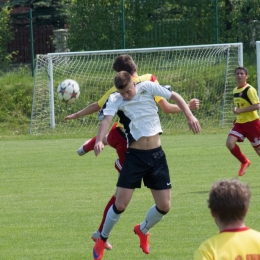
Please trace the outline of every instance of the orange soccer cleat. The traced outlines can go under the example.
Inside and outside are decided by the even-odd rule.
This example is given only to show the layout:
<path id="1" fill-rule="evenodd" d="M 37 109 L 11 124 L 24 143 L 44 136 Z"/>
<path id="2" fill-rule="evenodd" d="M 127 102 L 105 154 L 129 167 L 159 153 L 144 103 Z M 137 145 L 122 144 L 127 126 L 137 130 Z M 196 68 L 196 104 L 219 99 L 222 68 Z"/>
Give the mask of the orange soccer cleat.
<path id="1" fill-rule="evenodd" d="M 95 244 L 93 250 L 93 256 L 94 260 L 101 260 L 104 254 L 106 242 L 105 242 L 100 238 L 99 237 Z"/>
<path id="2" fill-rule="evenodd" d="M 98 230 L 96 231 L 92 234 L 91 240 L 92 239 L 95 243 L 97 241 L 100 236 L 101 235 L 99 230 Z M 105 248 L 108 250 L 112 250 L 112 245 L 110 244 L 108 240 L 106 242 Z"/>
<path id="3" fill-rule="evenodd" d="M 150 234 L 149 233 L 147 234 L 143 234 L 140 229 L 140 224 L 136 224 L 138 225 L 135 225 L 134 229 L 134 233 L 139 236 L 140 242 L 140 246 L 145 254 L 149 254 L 150 253 L 149 238 Z"/>
<path id="4" fill-rule="evenodd" d="M 246 173 L 246 169 L 250 166 L 251 163 L 250 160 L 247 159 L 247 162 L 243 164 L 241 164 L 238 174 L 238 176 L 242 176 Z"/>

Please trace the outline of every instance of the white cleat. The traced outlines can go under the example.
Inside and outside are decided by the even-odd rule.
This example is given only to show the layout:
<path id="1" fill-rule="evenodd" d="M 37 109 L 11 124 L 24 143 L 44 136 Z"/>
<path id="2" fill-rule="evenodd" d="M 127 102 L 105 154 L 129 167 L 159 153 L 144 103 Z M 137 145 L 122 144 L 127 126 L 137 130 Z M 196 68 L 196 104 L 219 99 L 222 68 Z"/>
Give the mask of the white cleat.
<path id="1" fill-rule="evenodd" d="M 87 144 L 90 140 L 90 139 L 86 141 L 77 151 L 78 155 L 81 156 L 85 155 L 86 153 L 83 148 L 83 146 Z"/>

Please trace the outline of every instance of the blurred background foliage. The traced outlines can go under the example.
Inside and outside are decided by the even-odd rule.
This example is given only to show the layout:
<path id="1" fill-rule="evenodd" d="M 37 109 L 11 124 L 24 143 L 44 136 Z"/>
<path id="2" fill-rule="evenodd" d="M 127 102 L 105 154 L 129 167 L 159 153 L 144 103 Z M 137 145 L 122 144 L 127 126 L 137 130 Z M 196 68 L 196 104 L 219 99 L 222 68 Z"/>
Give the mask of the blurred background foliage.
<path id="1" fill-rule="evenodd" d="M 1 131 L 8 129 L 14 132 L 23 128 L 27 131 L 30 118 L 33 88 L 33 81 L 29 66 L 14 68 L 16 50 L 11 53 L 8 49 L 8 43 L 14 39 L 14 32 L 11 27 L 30 27 L 29 10 L 33 11 L 33 26 L 44 24 L 51 26 L 53 30 L 66 29 L 68 34 L 66 40 L 67 48 L 71 51 L 81 51 L 104 50 L 128 48 L 141 48 L 208 44 L 242 42 L 244 54 L 244 65 L 249 68 L 249 83 L 257 88 L 256 61 L 256 54 L 255 41 L 260 40 L 260 0 L 238 0 L 125 0 L 25 0 L 0 0 L 0 105 L 0 115 Z M 30 44 L 30 39 L 21 45 Z M 12 69 L 13 73 L 7 70 L 8 66 Z M 53 35 L 49 38 L 53 41 Z"/>
<path id="2" fill-rule="evenodd" d="M 254 44 L 255 40 L 260 39 L 260 4 L 259 0 L 249 0 L 245 1 L 235 0 L 170 0 L 131 1 L 81 0 L 76 0 L 72 5 L 69 18 L 69 29 L 68 46 L 71 51 L 90 50 L 121 49 L 123 45 L 122 40 L 125 36 L 125 48 L 132 48 L 157 47 L 170 46 L 193 45 L 218 43 L 239 42 L 243 42 L 245 51 L 252 51 L 256 48 Z M 122 2 L 124 2 L 124 10 L 122 7 Z"/>

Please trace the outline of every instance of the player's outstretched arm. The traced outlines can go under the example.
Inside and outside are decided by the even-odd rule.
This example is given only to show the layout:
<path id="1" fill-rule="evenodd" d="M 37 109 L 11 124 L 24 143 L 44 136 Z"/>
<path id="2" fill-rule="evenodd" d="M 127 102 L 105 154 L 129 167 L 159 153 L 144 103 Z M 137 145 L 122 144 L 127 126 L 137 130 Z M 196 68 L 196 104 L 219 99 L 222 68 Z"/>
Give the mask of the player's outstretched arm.
<path id="1" fill-rule="evenodd" d="M 179 113 L 183 111 L 175 104 L 173 104 L 169 103 L 166 99 L 161 99 L 158 103 L 163 112 L 167 114 L 170 113 L 174 114 L 175 113 Z M 188 102 L 188 107 L 189 105 L 190 110 L 195 110 L 199 108 L 199 104 L 200 104 L 198 99 L 194 98 Z"/>
<path id="2" fill-rule="evenodd" d="M 185 115 L 188 122 L 189 127 L 193 132 L 195 134 L 199 133 L 201 130 L 200 124 L 199 123 L 196 117 L 194 116 L 189 108 L 189 107 L 184 100 L 178 93 L 174 92 L 172 92 L 171 99 L 172 100 L 175 102 Z"/>
<path id="3" fill-rule="evenodd" d="M 108 115 L 110 116 L 105 116 L 103 120 L 101 122 L 96 139 L 95 145 L 94 148 L 95 155 L 98 156 L 104 148 L 104 143 L 102 142 L 105 136 L 109 129 L 111 121 L 112 121 L 113 117 L 113 116 Z"/>
<path id="4" fill-rule="evenodd" d="M 83 109 L 73 114 L 69 115 L 64 118 L 65 120 L 76 119 L 83 116 L 92 114 L 99 111 L 100 109 L 100 107 L 97 102 L 91 104 L 90 105 Z"/>

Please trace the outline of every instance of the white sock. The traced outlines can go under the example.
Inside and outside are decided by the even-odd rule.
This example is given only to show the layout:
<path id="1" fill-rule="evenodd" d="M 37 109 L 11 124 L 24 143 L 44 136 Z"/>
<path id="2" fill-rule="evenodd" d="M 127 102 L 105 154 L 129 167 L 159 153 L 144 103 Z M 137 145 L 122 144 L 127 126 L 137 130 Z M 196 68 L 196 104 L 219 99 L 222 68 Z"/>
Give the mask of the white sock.
<path id="1" fill-rule="evenodd" d="M 109 208 L 109 209 L 106 217 L 104 225 L 102 230 L 101 235 L 106 238 L 108 237 L 115 224 L 117 223 L 121 215 L 122 214 L 117 214 L 114 212 L 113 205 Z"/>
<path id="2" fill-rule="evenodd" d="M 151 228 L 156 224 L 163 218 L 164 214 L 162 214 L 156 209 L 156 205 L 153 205 L 149 210 L 147 213 L 146 218 L 140 225 L 140 229 L 142 233 L 146 234 L 148 233 L 150 228 Z"/>

